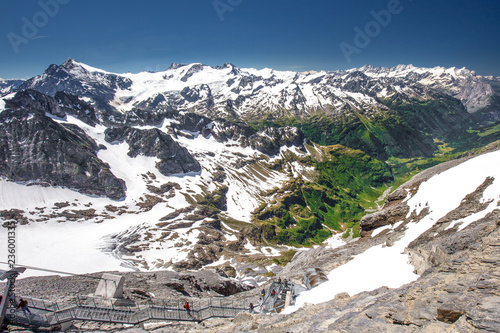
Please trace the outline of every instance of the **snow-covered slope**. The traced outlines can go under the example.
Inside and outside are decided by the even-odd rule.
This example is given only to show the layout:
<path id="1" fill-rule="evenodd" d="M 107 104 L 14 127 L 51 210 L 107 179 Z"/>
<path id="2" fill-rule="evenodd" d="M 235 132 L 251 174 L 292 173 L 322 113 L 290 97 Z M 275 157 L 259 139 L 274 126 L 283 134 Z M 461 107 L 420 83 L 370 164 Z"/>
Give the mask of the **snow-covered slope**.
<path id="1" fill-rule="evenodd" d="M 414 241 L 434 226 L 443 226 L 437 231 L 431 233 L 430 237 L 452 230 L 459 233 L 472 223 L 480 220 L 500 206 L 500 151 L 496 151 L 473 158 L 434 176 L 420 184 L 416 193 L 412 194 L 408 188 L 407 197 L 402 202 L 409 207 L 407 216 L 395 223 L 374 230 L 369 237 L 375 238 L 382 233 L 389 234 L 397 230 L 401 232 L 394 243 L 389 245 L 386 243 L 375 246 L 356 256 L 346 263 L 328 273 L 329 281 L 325 282 L 317 287 L 302 293 L 298 297 L 296 306 L 288 308 L 285 312 L 290 313 L 295 311 L 306 303 L 317 304 L 334 299 L 337 294 L 344 292 L 352 295 L 365 291 L 370 291 L 385 286 L 393 289 L 416 280 L 419 276 L 414 273 L 415 267 L 409 263 L 417 261 L 409 256 L 407 248 Z M 470 209 L 461 215 L 456 214 L 457 209 L 467 203 L 471 204 L 470 194 L 474 192 L 482 194 L 478 200 L 478 205 L 484 204 L 474 210 Z M 456 218 L 444 219 L 454 211 Z"/>
<path id="2" fill-rule="evenodd" d="M 60 66 L 53 65 L 43 74 L 26 81 L 20 88 L 25 89 L 29 88 L 52 94 L 59 90 L 80 96 L 85 96 L 99 105 L 103 100 L 122 113 L 135 109 L 158 110 L 187 110 L 210 116 L 220 116 L 237 115 L 240 119 L 259 118 L 268 113 L 280 115 L 311 115 L 319 111 L 327 113 L 339 113 L 347 109 L 359 110 L 369 114 L 375 110 L 387 108 L 378 100 L 400 95 L 418 99 L 430 99 L 433 92 L 444 93 L 462 101 L 471 113 L 487 107 L 496 93 L 486 79 L 465 68 L 420 68 L 402 65 L 391 68 L 376 68 L 369 66 L 345 71 L 325 72 L 304 72 L 278 71 L 271 69 L 241 69 L 229 64 L 216 68 L 198 63 L 188 64 L 174 64 L 165 71 L 118 74 L 104 71 L 70 59 Z"/>
<path id="3" fill-rule="evenodd" d="M 405 81 L 409 84 L 417 84 L 432 89 L 443 92 L 456 98 L 462 101 L 467 108 L 469 112 L 473 113 L 489 105 L 491 97 L 495 94 L 494 90 L 484 77 L 476 75 L 474 71 L 464 68 L 459 69 L 455 67 L 447 68 L 443 67 L 425 68 L 421 68 L 410 65 L 400 65 L 393 68 L 376 68 L 368 65 L 358 69 L 349 70 L 349 72 L 361 71 L 367 76 L 372 79 L 383 80 L 388 80 L 393 79 L 400 83 Z M 383 97 L 387 96 L 387 90 L 377 92 L 378 97 Z M 395 90 L 404 89 L 404 85 L 395 86 Z"/>
<path id="4" fill-rule="evenodd" d="M 85 194 L 86 190 L 48 185 L 49 180 L 39 179 L 15 182 L 6 178 L 0 179 L 0 215 L 4 221 L 15 220 L 18 224 L 16 231 L 16 259 L 18 263 L 55 270 L 85 273 L 105 270 L 172 269 L 174 265 L 184 262 L 189 265 L 223 264 L 234 261 L 238 255 L 254 254 L 269 256 L 279 255 L 279 248 L 247 243 L 243 250 L 235 254 L 227 252 L 213 253 L 210 257 L 202 258 L 200 252 L 205 253 L 200 243 L 212 236 L 211 244 L 222 249 L 222 243 L 238 241 L 241 226 L 250 225 L 252 210 L 268 201 L 265 193 L 291 178 L 288 174 L 272 168 L 275 161 L 281 159 L 283 154 L 305 155 L 300 137 L 296 145 L 284 143 L 273 154 L 267 155 L 252 142 L 252 138 L 261 138 L 273 143 L 284 142 L 287 132 L 276 132 L 277 137 L 251 132 L 251 138 L 240 135 L 235 125 L 220 120 L 215 121 L 187 114 L 168 119 L 158 126 L 138 126 L 129 130 L 143 131 L 144 135 L 156 134 L 156 141 L 162 139 L 156 131 L 170 138 L 193 156 L 201 166 L 201 171 L 164 174 L 158 167 L 159 157 L 143 155 L 130 156 L 132 141 L 106 139 L 110 129 L 104 125 L 83 121 L 70 113 L 61 113 L 61 106 L 71 107 L 60 100 L 58 104 L 46 96 L 28 92 L 18 94 L 5 112 L 4 126 L 15 121 L 25 132 L 35 118 L 62 131 L 63 135 L 83 133 L 99 147 L 96 157 L 109 167 L 110 172 L 125 183 L 125 196 L 120 199 Z M 202 210 L 198 204 L 214 193 L 225 196 L 219 203 L 220 214 Z M 32 115 L 22 108 L 15 110 L 21 103 L 28 103 Z M 49 105 L 44 116 L 34 110 Z M 25 146 L 25 142 L 10 142 L 8 146 Z M 7 228 L 0 228 L 0 237 L 7 237 Z M 0 261 L 7 262 L 6 252 L 1 250 Z M 290 170 L 304 168 L 295 163 Z M 298 135 L 296 129 L 290 129 L 291 136 Z M 187 125 L 192 116 L 194 125 Z M 39 155 L 33 148 L 31 155 Z M 83 115 L 92 115 L 88 109 Z M 241 140 L 249 140 L 244 146 Z M 35 141 L 44 141 L 43 136 Z M 61 141 L 63 136 L 54 140 Z"/>

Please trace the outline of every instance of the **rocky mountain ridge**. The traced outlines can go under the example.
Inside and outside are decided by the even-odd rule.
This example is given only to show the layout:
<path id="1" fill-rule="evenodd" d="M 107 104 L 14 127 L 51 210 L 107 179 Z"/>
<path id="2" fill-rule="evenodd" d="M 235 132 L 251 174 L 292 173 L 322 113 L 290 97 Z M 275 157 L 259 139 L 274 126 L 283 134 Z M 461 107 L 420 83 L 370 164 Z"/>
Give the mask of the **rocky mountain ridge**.
<path id="1" fill-rule="evenodd" d="M 94 107 L 99 122 L 107 126 L 136 125 L 156 126 L 167 116 L 180 112 L 189 112 L 211 119 L 223 119 L 233 122 L 242 122 L 274 127 L 291 126 L 301 128 L 307 138 L 322 145 L 341 144 L 364 152 L 383 161 L 392 156 L 404 158 L 432 156 L 438 148 L 436 141 L 451 143 L 464 141 L 471 142 L 485 140 L 470 133 L 471 129 L 481 129 L 500 120 L 500 88 L 496 78 L 482 77 L 467 69 L 447 68 L 420 68 L 409 65 L 402 65 L 391 68 L 376 68 L 369 66 L 345 71 L 297 72 L 238 68 L 231 64 L 215 67 L 199 64 L 173 64 L 166 71 L 117 74 L 95 68 L 69 58 L 63 65 L 52 65 L 41 75 L 26 80 L 17 90 L 33 89 L 53 97 L 59 90 L 77 96 Z"/>
<path id="2" fill-rule="evenodd" d="M 24 83 L 24 80 L 10 79 L 8 80 L 0 79 L 0 96 L 4 96 L 9 94 L 13 92 L 16 89 L 23 83 Z"/>
<path id="3" fill-rule="evenodd" d="M 201 64 L 174 64 L 164 72 L 149 72 L 120 74 L 110 73 L 69 59 L 61 65 L 51 65 L 45 73 L 25 81 L 18 89 L 34 89 L 49 95 L 62 91 L 89 99 L 97 107 L 122 112 L 138 109 L 151 111 L 160 110 L 187 110 L 211 117 L 232 117 L 239 120 L 258 119 L 269 113 L 275 116 L 308 116 L 319 113 L 332 114 L 356 110 L 367 116 L 386 109 L 383 101 L 387 99 L 418 100 L 432 100 L 432 94 L 442 93 L 462 101 L 469 113 L 474 114 L 494 104 L 499 92 L 490 79 L 476 75 L 473 71 L 463 68 L 420 68 L 409 65 L 402 65 L 391 68 L 376 68 L 369 66 L 345 71 L 325 72 L 283 72 L 270 69 L 242 69 L 229 64 L 216 68 Z M 481 117 L 498 120 L 498 112 L 489 112 Z"/>

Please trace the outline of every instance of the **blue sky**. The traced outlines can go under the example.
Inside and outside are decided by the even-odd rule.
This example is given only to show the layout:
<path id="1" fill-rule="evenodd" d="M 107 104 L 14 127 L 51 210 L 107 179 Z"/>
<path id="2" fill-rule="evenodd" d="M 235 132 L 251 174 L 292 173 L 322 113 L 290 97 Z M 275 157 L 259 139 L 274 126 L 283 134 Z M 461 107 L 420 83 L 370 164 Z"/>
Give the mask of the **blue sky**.
<path id="1" fill-rule="evenodd" d="M 214 66 L 230 62 L 239 67 L 272 68 L 283 70 L 327 70 L 346 69 L 370 64 L 376 66 L 394 66 L 398 64 L 411 64 L 424 67 L 445 66 L 467 67 L 483 75 L 500 75 L 500 0 L 463 1 L 459 0 L 267 0 L 133 0 L 2 0 L 0 10 L 0 78 L 27 78 L 41 73 L 52 63 L 60 64 L 70 57 L 93 66 L 116 72 L 137 72 L 147 70 L 164 70 L 173 62 L 184 63 L 199 62 Z M 378 22 L 373 13 L 379 16 Z"/>

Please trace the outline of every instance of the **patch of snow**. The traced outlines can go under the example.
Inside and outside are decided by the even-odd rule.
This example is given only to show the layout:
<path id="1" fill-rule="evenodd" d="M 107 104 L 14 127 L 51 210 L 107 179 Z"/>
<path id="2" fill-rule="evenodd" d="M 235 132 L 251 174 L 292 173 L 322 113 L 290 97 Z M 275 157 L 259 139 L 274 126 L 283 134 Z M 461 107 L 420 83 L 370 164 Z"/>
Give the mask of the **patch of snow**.
<path id="1" fill-rule="evenodd" d="M 325 240 L 324 244 L 328 247 L 334 249 L 341 246 L 345 245 L 346 243 L 343 239 L 342 234 L 336 234 L 326 240 Z"/>
<path id="2" fill-rule="evenodd" d="M 224 235 L 224 236 L 226 240 L 227 241 L 231 241 L 229 242 L 236 241 L 238 240 L 238 237 L 237 236 L 233 234 L 234 235 Z"/>
<path id="3" fill-rule="evenodd" d="M 210 264 L 205 265 L 204 268 L 207 268 L 220 266 L 226 263 L 230 262 L 230 260 L 226 259 L 223 255 L 220 259 Z"/>
<path id="4" fill-rule="evenodd" d="M 281 255 L 281 251 L 275 248 L 271 247 L 262 247 L 261 249 L 261 253 L 266 254 L 264 255 L 275 257 L 275 256 L 279 256 Z"/>
<path id="5" fill-rule="evenodd" d="M 385 225 L 387 226 L 380 227 L 376 229 L 372 232 L 371 237 L 374 237 L 382 232 L 386 230 L 389 230 L 393 227 L 390 225 Z"/>
<path id="6" fill-rule="evenodd" d="M 261 252 L 247 240 L 246 245 L 245 243 L 244 248 L 248 250 L 249 251 L 248 255 L 256 254 L 260 254 Z"/>
<path id="7" fill-rule="evenodd" d="M 96 72 L 106 74 L 113 74 L 117 75 L 119 74 L 109 72 L 98 68 L 96 68 L 86 64 L 73 60 L 74 63 L 82 67 L 89 72 Z"/>

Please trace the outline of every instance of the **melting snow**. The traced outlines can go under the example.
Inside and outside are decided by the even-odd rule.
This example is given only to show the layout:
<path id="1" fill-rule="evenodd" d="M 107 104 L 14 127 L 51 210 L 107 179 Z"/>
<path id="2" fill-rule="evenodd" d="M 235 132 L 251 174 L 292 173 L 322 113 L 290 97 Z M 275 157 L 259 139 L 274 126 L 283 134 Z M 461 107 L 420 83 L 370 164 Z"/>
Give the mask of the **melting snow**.
<path id="1" fill-rule="evenodd" d="M 292 313 L 306 303 L 316 304 L 332 300 L 339 292 L 346 292 L 352 295 L 365 291 L 373 290 L 383 286 L 391 288 L 396 288 L 416 280 L 419 276 L 413 273 L 414 267 L 408 263 L 408 255 L 403 253 L 408 244 L 434 225 L 435 222 L 452 210 L 458 207 L 462 199 L 483 183 L 488 176 L 496 178 L 494 182 L 486 190 L 483 196 L 484 200 L 493 200 L 491 204 L 483 211 L 463 220 L 465 222 L 461 228 L 497 208 L 497 202 L 500 191 L 500 151 L 490 153 L 479 156 L 433 177 L 420 185 L 418 192 L 407 201 L 411 210 L 421 211 L 427 205 L 431 212 L 418 223 L 409 223 L 404 236 L 391 247 L 380 245 L 372 248 L 357 256 L 347 263 L 335 269 L 328 274 L 329 281 L 325 282 L 313 289 L 300 294 L 295 305 L 286 309 L 283 313 Z"/>
<path id="2" fill-rule="evenodd" d="M 0 209 L 20 209 L 26 211 L 25 216 L 39 221 L 41 215 L 49 215 L 67 210 L 95 209 L 98 216 L 106 211 L 113 219 L 93 218 L 83 222 L 72 222 L 60 217 L 45 222 L 41 221 L 18 227 L 18 250 L 17 263 L 56 270 L 83 273 L 107 270 L 130 270 L 129 265 L 121 260 L 118 253 L 102 251 L 111 243 L 110 235 L 122 233 L 129 236 L 135 232 L 152 227 L 163 217 L 177 209 L 190 206 L 184 194 L 192 196 L 217 189 L 211 178 L 219 166 L 223 166 L 227 174 L 224 184 L 228 186 L 226 216 L 243 221 L 250 221 L 252 211 L 260 204 L 259 199 L 261 193 L 278 185 L 281 180 L 287 180 L 287 176 L 258 164 L 237 168 L 232 164 L 236 159 L 247 158 L 253 161 L 263 155 L 250 148 L 242 148 L 235 142 L 222 143 L 196 134 L 194 138 L 179 137 L 177 141 L 195 156 L 202 166 L 202 172 L 179 175 L 164 176 L 155 168 L 156 158 L 143 156 L 132 158 L 127 155 L 129 148 L 128 143 L 109 143 L 104 140 L 105 127 L 101 125 L 92 127 L 69 115 L 64 118 L 51 117 L 55 122 L 76 124 L 98 143 L 108 148 L 97 151 L 98 157 L 109 165 L 113 174 L 126 182 L 126 198 L 121 201 L 91 197 L 70 189 L 60 187 L 28 186 L 0 179 Z M 175 230 L 180 234 L 177 239 L 150 243 L 149 248 L 136 254 L 138 258 L 143 260 L 152 268 L 160 268 L 171 260 L 175 262 L 185 259 L 191 247 L 196 243 L 200 232 L 196 229 L 202 224 L 200 220 L 189 228 Z M 151 211 L 134 214 L 139 210 L 138 203 L 147 191 L 147 181 L 143 175 L 151 171 L 155 175 L 154 185 L 175 182 L 182 188 L 165 203 L 157 204 Z M 267 247 L 256 251 L 271 256 L 279 255 L 278 251 Z M 124 207 L 129 213 L 112 212 L 107 209 L 108 205 Z M 37 271 L 29 270 L 22 277 L 44 274 Z M 54 205 L 59 202 L 67 202 L 70 206 L 59 209 Z M 0 239 L 6 239 L 6 228 L 0 228 Z M 179 248 L 175 245 L 180 241 L 193 244 Z M 6 261 L 6 251 L 0 251 L 0 261 Z M 168 122 L 166 120 L 158 129 L 167 131 Z M 122 256 L 123 260 L 137 258 Z M 223 227 L 232 230 L 228 225 Z"/>

